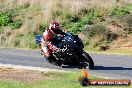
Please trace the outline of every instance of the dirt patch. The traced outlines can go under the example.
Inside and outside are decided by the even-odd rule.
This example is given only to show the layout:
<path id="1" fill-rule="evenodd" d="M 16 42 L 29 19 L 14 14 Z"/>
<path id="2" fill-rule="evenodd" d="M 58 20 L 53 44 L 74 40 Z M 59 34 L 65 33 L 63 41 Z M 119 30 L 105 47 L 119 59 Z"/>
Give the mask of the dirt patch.
<path id="1" fill-rule="evenodd" d="M 15 81 L 19 81 L 22 82 L 31 83 L 41 80 L 43 80 L 52 79 L 48 76 L 46 75 L 49 73 L 45 72 L 41 72 L 37 71 L 26 70 L 16 69 L 10 68 L 0 67 L 0 80 L 4 80 L 13 81 L 11 80 Z"/>
<path id="2" fill-rule="evenodd" d="M 124 37 L 119 37 L 114 41 L 110 44 L 110 48 L 113 49 L 132 49 L 132 36 L 131 35 L 129 36 L 122 38 Z"/>
<path id="3" fill-rule="evenodd" d="M 107 29 L 112 32 L 115 33 L 122 31 L 122 30 L 124 27 L 123 23 L 117 21 L 113 21 L 108 25 L 106 27 Z"/>
<path id="4" fill-rule="evenodd" d="M 79 33 L 78 35 L 81 40 L 86 40 L 86 35 L 82 33 Z"/>

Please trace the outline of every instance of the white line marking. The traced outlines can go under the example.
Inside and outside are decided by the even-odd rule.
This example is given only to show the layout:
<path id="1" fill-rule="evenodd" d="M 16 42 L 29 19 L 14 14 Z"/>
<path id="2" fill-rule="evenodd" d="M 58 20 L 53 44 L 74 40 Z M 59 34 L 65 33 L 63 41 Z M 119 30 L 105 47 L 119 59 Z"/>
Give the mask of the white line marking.
<path id="1" fill-rule="evenodd" d="M 106 79 L 113 79 L 115 78 L 107 77 L 103 76 L 93 75 L 94 76 Z"/>

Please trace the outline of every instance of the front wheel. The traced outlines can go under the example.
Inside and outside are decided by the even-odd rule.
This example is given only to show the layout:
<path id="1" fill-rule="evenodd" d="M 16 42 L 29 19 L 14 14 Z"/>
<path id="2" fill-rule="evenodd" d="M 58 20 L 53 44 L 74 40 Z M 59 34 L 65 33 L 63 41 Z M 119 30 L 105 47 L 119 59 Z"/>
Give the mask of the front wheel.
<path id="1" fill-rule="evenodd" d="M 83 52 L 82 56 L 83 56 L 85 60 L 84 61 L 84 66 L 86 62 L 87 63 L 89 64 L 89 67 L 87 68 L 92 69 L 94 68 L 94 63 L 92 59 L 89 55 L 90 54 L 88 54 L 85 52 Z"/>

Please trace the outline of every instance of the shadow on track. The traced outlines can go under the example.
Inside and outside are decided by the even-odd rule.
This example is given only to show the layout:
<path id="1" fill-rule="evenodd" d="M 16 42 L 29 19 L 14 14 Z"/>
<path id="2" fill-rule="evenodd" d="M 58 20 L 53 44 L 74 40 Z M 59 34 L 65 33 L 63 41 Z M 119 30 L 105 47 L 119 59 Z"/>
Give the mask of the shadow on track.
<path id="1" fill-rule="evenodd" d="M 80 66 L 76 66 L 78 65 L 74 66 L 75 65 L 72 66 L 65 65 L 60 67 L 65 68 L 75 68 L 82 69 L 82 67 Z"/>
<path id="2" fill-rule="evenodd" d="M 95 66 L 93 70 L 132 70 L 132 68 L 128 68 L 120 67 L 109 67 L 99 66 Z"/>
<path id="3" fill-rule="evenodd" d="M 111 67 L 99 66 L 94 66 L 94 69 L 92 70 L 132 70 L 132 68 L 128 68 L 120 67 Z M 62 66 L 62 68 L 75 68 L 82 69 L 82 67 L 78 66 Z"/>

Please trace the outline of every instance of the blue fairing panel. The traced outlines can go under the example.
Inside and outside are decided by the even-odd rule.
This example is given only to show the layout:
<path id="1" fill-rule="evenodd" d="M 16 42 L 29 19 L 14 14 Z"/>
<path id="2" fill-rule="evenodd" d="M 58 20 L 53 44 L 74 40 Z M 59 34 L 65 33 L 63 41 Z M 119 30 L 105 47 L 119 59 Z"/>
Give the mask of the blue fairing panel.
<path id="1" fill-rule="evenodd" d="M 40 42 L 43 36 L 44 35 L 37 35 L 36 34 L 35 39 L 36 44 L 40 45 Z"/>

